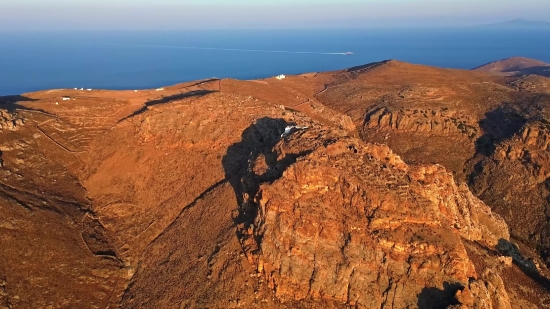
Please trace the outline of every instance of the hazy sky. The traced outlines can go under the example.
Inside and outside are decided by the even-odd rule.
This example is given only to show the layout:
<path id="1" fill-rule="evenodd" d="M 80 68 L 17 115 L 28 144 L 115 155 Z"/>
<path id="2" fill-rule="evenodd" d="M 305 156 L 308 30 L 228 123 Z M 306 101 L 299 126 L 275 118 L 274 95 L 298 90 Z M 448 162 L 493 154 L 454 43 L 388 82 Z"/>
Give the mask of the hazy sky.
<path id="1" fill-rule="evenodd" d="M 434 25 L 439 26 L 472 25 L 502 21 L 507 19 L 524 18 L 548 21 L 550 13 L 550 0 L 273 0 L 269 1 L 251 0 L 78 0 L 0 0 L 0 30 L 60 29 L 177 29 L 272 28 L 302 28 L 416 26 Z"/>

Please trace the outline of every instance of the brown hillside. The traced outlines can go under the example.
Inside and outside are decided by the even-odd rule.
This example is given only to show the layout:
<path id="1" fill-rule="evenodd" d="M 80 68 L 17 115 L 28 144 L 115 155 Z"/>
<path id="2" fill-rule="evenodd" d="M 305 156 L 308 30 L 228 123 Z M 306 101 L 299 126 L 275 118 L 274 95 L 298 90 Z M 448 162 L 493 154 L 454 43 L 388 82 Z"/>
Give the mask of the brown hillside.
<path id="1" fill-rule="evenodd" d="M 545 218 L 548 162 L 545 158 L 548 95 L 539 79 L 527 83 L 479 72 L 441 69 L 387 61 L 346 70 L 249 81 L 213 79 L 176 85 L 161 90 L 119 91 L 52 90 L 5 98 L 0 106 L 0 244 L 0 308 L 483 308 L 543 308 L 550 303 L 550 275 L 542 258 L 548 257 L 548 229 Z"/>
<path id="2" fill-rule="evenodd" d="M 536 75 L 546 76 L 550 76 L 550 64 L 538 60 L 521 57 L 513 57 L 493 62 L 474 68 L 474 70 L 500 75 L 509 76 Z"/>

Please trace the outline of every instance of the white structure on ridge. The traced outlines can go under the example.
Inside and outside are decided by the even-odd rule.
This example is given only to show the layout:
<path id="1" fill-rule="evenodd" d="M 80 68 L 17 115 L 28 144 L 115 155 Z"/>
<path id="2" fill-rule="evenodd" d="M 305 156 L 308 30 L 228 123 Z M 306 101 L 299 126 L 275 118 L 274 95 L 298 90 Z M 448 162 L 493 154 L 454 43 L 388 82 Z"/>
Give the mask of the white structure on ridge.
<path id="1" fill-rule="evenodd" d="M 281 138 L 283 138 L 289 136 L 293 131 L 294 130 L 304 130 L 309 128 L 307 127 L 303 127 L 297 126 L 291 125 L 293 126 L 286 126 L 284 133 L 281 134 Z"/>
<path id="2" fill-rule="evenodd" d="M 275 78 L 279 80 L 285 79 L 286 77 L 286 76 L 282 74 L 275 77 Z"/>

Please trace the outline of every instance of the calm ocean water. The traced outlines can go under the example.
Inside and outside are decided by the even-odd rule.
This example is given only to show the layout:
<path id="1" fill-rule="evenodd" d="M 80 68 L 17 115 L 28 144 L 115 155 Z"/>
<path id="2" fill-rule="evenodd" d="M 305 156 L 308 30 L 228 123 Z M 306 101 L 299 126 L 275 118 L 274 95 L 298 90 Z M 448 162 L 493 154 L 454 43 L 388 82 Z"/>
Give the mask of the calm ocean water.
<path id="1" fill-rule="evenodd" d="M 279 75 L 340 69 L 387 59 L 396 59 L 414 63 L 451 68 L 469 69 L 488 62 L 512 56 L 523 56 L 550 62 L 550 29 L 527 29 L 509 30 L 482 28 L 464 28 L 460 29 L 329 30 L 201 31 L 130 32 L 74 32 L 12 33 L 0 32 L 0 95 L 17 94 L 44 89 L 81 87 L 99 89 L 135 89 L 156 87 L 209 77 L 249 79 Z M 186 49 L 180 47 L 200 47 L 209 48 L 331 53 L 354 52 L 352 56 L 321 54 L 251 52 L 232 50 L 202 49 Z"/>

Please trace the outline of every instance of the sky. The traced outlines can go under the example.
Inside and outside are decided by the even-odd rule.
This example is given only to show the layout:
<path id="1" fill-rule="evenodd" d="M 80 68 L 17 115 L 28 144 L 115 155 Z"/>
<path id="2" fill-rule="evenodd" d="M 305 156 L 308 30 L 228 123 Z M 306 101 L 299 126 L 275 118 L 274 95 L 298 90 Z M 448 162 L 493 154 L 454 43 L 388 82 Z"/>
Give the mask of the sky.
<path id="1" fill-rule="evenodd" d="M 0 0 L 0 30 L 8 31 L 15 30 L 145 30 L 214 29 L 279 29 L 332 28 L 434 26 L 465 26 L 498 22 L 517 18 L 550 21 L 550 1 L 546 0 L 274 0 L 268 1 L 256 0 L 51 0 Z"/>

